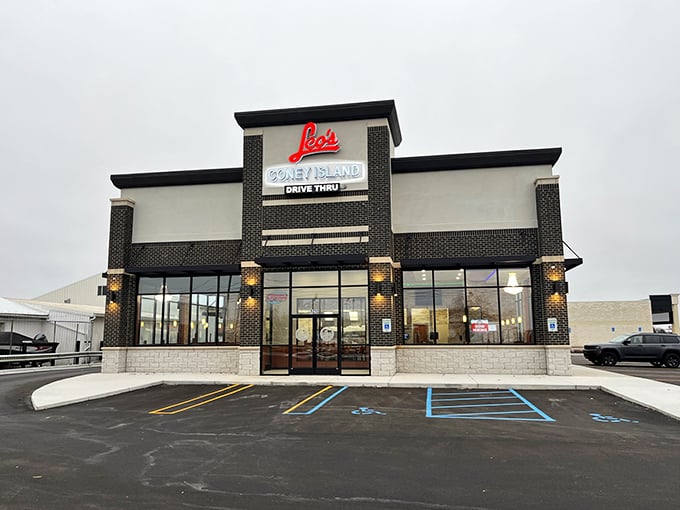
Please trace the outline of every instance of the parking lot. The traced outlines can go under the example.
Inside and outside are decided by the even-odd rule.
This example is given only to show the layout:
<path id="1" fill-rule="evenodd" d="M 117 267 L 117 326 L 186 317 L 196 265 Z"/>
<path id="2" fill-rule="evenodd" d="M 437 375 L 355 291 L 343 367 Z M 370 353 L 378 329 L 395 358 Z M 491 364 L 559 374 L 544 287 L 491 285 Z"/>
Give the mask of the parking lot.
<path id="1" fill-rule="evenodd" d="M 101 400 L 39 412 L 30 411 L 25 401 L 36 381 L 2 385 L 3 454 L 0 463 L 0 508 L 62 509 L 83 508 L 249 508 L 405 508 L 566 508 L 676 508 L 680 437 L 680 422 L 598 391 L 546 391 L 359 388 L 339 386 L 299 387 L 237 385 L 215 386 L 161 386 Z"/>
<path id="2" fill-rule="evenodd" d="M 624 375 L 649 379 L 669 384 L 680 385 L 680 369 L 663 367 L 653 367 L 650 363 L 642 362 L 620 362 L 613 366 L 596 366 L 584 358 L 583 354 L 576 353 L 571 355 L 572 364 L 587 366 L 594 369 L 618 373 Z"/>

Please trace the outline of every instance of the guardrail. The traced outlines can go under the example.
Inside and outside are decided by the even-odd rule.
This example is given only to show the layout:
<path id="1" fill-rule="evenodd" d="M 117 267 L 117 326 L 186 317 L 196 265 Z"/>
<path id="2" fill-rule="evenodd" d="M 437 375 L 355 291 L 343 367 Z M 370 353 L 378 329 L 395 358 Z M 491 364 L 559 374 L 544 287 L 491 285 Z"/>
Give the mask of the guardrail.
<path id="1" fill-rule="evenodd" d="M 18 363 L 22 364 L 43 362 L 48 361 L 54 364 L 54 360 L 74 358 L 76 359 L 75 363 L 77 364 L 80 358 L 85 358 L 102 357 L 102 351 L 81 351 L 79 352 L 51 353 L 39 354 L 24 354 L 0 355 L 0 363 Z"/>

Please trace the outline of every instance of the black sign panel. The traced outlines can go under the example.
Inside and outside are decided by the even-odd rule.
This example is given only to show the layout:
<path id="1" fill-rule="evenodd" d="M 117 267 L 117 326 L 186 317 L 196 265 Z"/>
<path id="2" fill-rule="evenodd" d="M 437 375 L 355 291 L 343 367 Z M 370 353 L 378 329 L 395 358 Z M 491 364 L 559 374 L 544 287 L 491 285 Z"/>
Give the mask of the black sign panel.
<path id="1" fill-rule="evenodd" d="M 300 195 L 304 196 L 337 194 L 341 191 L 341 187 L 340 183 L 315 183 L 313 184 L 308 184 L 286 185 L 284 188 L 284 192 L 286 196 L 291 196 Z"/>
<path id="2" fill-rule="evenodd" d="M 652 324 L 668 324 L 673 323 L 673 317 L 672 300 L 670 295 L 649 295 L 652 315 Z"/>

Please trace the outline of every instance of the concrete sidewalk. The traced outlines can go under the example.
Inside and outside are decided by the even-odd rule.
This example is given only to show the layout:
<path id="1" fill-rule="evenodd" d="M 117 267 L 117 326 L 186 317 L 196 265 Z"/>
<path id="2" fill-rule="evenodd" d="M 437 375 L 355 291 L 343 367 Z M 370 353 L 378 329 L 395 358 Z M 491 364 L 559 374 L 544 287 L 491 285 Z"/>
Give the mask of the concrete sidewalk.
<path id="1" fill-rule="evenodd" d="M 380 387 L 424 387 L 475 389 L 574 390 L 601 390 L 674 418 L 680 421 L 680 386 L 608 372 L 573 364 L 571 376 L 523 375 L 443 374 L 399 374 L 389 377 L 361 376 L 267 376 L 246 377 L 226 374 L 146 374 L 127 373 L 107 374 L 98 373 L 82 375 L 57 381 L 35 390 L 30 398 L 36 411 L 97 399 L 163 384 L 211 384 L 300 385 L 322 385 Z"/>

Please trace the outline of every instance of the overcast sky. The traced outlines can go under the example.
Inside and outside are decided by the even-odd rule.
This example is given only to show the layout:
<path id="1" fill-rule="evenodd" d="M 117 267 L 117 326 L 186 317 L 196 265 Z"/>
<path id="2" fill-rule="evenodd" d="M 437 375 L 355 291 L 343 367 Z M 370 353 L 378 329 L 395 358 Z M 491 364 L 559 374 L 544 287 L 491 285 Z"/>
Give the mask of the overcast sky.
<path id="1" fill-rule="evenodd" d="M 561 146 L 564 151 L 554 170 L 560 177 L 564 238 L 585 263 L 568 273 L 571 300 L 627 300 L 680 291 L 678 218 L 680 187 L 676 158 L 680 152 L 680 2 L 666 1 L 399 1 L 288 1 L 2 0 L 0 10 L 0 296 L 30 298 L 106 270 L 110 199 L 119 195 L 109 180 L 110 174 L 242 166 L 242 133 L 232 114 L 241 111 L 394 99 L 403 135 L 397 157 Z"/>

